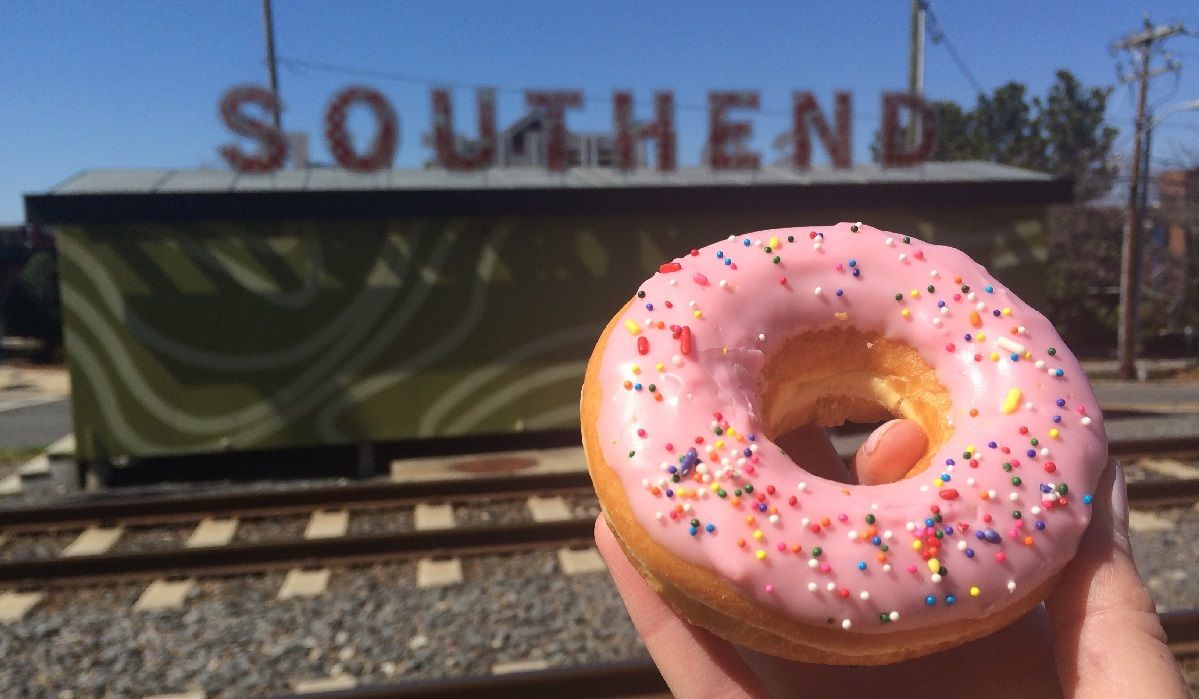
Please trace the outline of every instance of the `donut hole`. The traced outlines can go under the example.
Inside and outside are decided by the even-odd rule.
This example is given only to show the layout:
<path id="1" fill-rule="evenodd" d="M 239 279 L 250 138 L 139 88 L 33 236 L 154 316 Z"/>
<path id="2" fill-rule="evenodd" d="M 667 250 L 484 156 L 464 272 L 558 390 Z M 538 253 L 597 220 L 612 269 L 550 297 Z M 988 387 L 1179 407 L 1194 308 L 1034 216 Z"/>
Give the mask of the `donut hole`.
<path id="1" fill-rule="evenodd" d="M 918 474 L 928 467 L 932 456 L 951 438 L 952 430 L 944 418 L 950 407 L 948 392 L 937 380 L 934 371 L 917 351 L 906 343 L 848 327 L 840 327 L 794 335 L 767 358 L 762 370 L 761 411 L 766 437 L 785 444 L 795 436 L 788 434 L 815 425 L 827 428 L 854 424 L 875 425 L 895 417 L 913 420 L 925 433 L 928 443 L 924 453 L 904 478 Z"/>
<path id="2" fill-rule="evenodd" d="M 802 464 L 805 471 L 822 478 L 850 484 L 859 484 L 860 473 L 855 469 L 854 458 L 873 431 L 889 420 L 881 419 L 862 424 L 848 419 L 840 426 L 827 428 L 814 424 L 805 425 L 774 438 L 773 442 L 797 464 Z M 901 480 L 909 471 L 905 458 L 904 462 L 887 462 L 871 470 L 872 484 L 881 484 Z"/>
<path id="3" fill-rule="evenodd" d="M 859 431 L 863 427 L 874 427 L 847 421 L 843 426 L 832 428 L 826 428 L 816 424 L 803 425 L 772 438 L 772 442 L 794 462 L 803 465 L 804 470 L 813 475 L 844 483 L 855 483 L 851 474 L 852 460 L 843 460 L 839 454 L 852 454 L 867 437 L 869 431 Z"/>
<path id="4" fill-rule="evenodd" d="M 890 414 L 885 417 L 867 422 L 848 420 L 838 426 L 825 428 L 827 435 L 833 442 L 838 452 L 846 457 L 843 461 L 847 468 L 852 468 L 854 455 L 860 450 L 874 430 L 894 418 Z"/>

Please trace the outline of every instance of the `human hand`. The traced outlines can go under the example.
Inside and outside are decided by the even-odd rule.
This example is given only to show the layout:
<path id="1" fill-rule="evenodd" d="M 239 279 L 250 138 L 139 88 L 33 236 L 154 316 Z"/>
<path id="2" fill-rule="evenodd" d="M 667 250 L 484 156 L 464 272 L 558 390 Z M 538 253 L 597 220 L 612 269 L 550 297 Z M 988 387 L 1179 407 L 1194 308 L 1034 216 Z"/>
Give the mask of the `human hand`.
<path id="1" fill-rule="evenodd" d="M 595 539 L 636 627 L 672 692 L 678 697 L 805 696 L 1029 697 L 1186 697 L 1186 691 L 1151 600 L 1136 571 L 1129 545 L 1127 500 L 1122 470 L 1110 463 L 1095 491 L 1092 520 L 1076 555 L 1063 572 L 1051 597 L 1041 606 L 1004 630 L 956 648 L 902 663 L 873 667 L 826 666 L 788 661 L 741 648 L 683 620 L 652 591 L 624 555 L 602 516 L 596 521 Z M 923 432 L 908 420 L 894 420 L 878 428 L 857 453 L 852 468 L 847 470 L 821 428 L 805 428 L 792 433 L 781 446 L 810 473 L 841 481 L 873 484 L 893 481 L 908 471 L 927 446 Z"/>

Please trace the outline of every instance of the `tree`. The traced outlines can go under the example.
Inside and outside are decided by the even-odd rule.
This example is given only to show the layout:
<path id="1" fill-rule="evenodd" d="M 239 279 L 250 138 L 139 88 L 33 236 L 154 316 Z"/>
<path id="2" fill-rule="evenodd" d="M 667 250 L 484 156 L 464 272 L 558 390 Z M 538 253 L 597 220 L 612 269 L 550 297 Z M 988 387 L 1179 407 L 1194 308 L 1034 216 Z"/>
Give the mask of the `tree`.
<path id="1" fill-rule="evenodd" d="M 1123 212 L 1117 209 L 1077 205 L 1050 207 L 1046 240 L 1048 256 L 1048 270 L 1045 278 L 1047 297 L 1045 312 L 1074 352 L 1081 356 L 1106 356 L 1115 348 L 1118 317 L 1119 277 L 1122 233 L 1124 221 Z"/>
<path id="2" fill-rule="evenodd" d="M 1059 70 L 1056 75 L 1057 80 L 1050 89 L 1046 103 L 1034 100 L 1038 116 L 1038 129 L 1043 135 L 1047 146 L 1043 152 L 1041 166 L 1048 171 L 1060 175 L 1069 175 L 1074 179 L 1076 199 L 1087 200 L 1100 196 L 1111 188 L 1117 171 L 1108 158 L 1118 132 L 1116 128 L 1103 125 L 1104 113 L 1112 88 L 1084 88 L 1069 71 Z"/>
<path id="3" fill-rule="evenodd" d="M 936 161 L 957 160 L 977 160 L 986 158 L 984 145 L 978 137 L 974 125 L 975 115 L 971 112 L 965 112 L 957 103 L 949 101 L 937 101 L 932 103 L 937 115 L 939 130 L 937 144 L 931 158 Z"/>
<path id="4" fill-rule="evenodd" d="M 1085 88 L 1068 70 L 1059 70 L 1045 100 L 1035 96 L 1029 101 L 1025 85 L 1013 81 L 996 88 L 991 95 L 979 95 L 975 106 L 968 111 L 952 101 L 933 102 L 939 121 L 938 143 L 933 155 L 933 160 L 983 160 L 1040 171 L 1074 179 L 1076 199 L 1083 201 L 1100 196 L 1110 188 L 1115 176 L 1115 170 L 1108 157 L 1117 133 L 1115 128 L 1104 125 L 1104 113 L 1112 88 Z M 879 159 L 878 134 L 871 148 L 875 161 Z"/>
<path id="5" fill-rule="evenodd" d="M 62 343 L 62 323 L 57 270 L 57 257 L 54 250 L 43 250 L 32 253 L 12 288 L 0 305 L 0 313 L 3 317 L 3 329 L 6 334 L 39 338 L 43 343 L 39 358 L 43 360 L 51 360 Z"/>
<path id="6" fill-rule="evenodd" d="M 1033 108 L 1025 99 L 1026 87 L 1013 81 L 995 89 L 991 97 L 980 95 L 973 113 L 973 124 L 976 131 L 976 139 L 981 143 L 987 160 L 1017 167 L 1032 168 L 1039 164 L 1048 145 L 1039 128 L 1039 115 L 1034 115 Z"/>
<path id="7" fill-rule="evenodd" d="M 974 106 L 968 110 L 950 100 L 933 103 L 938 116 L 939 136 L 933 160 L 982 160 L 1040 171 L 1073 179 L 1076 207 L 1055 207 L 1050 211 L 1046 239 L 1048 258 L 1046 281 L 1048 300 L 1045 310 L 1077 352 L 1095 355 L 1105 354 L 1114 346 L 1122 216 L 1119 212 L 1083 205 L 1109 191 L 1117 173 L 1108 159 L 1118 130 L 1104 124 L 1104 113 L 1112 88 L 1086 88 L 1067 70 L 1058 70 L 1045 98 L 1028 96 L 1026 86 L 1013 81 L 996 88 L 990 95 L 980 94 Z M 872 150 L 878 160 L 877 138 Z"/>

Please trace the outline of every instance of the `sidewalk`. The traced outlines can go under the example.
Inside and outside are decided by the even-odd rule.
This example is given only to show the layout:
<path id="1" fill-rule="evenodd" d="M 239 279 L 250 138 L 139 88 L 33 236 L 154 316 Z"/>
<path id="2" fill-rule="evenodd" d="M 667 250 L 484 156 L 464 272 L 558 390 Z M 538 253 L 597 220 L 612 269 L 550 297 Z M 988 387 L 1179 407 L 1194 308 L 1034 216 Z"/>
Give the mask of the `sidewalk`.
<path id="1" fill-rule="evenodd" d="M 7 411 L 55 402 L 62 399 L 71 397 L 71 380 L 65 367 L 15 367 L 10 364 L 0 364 L 0 415 L 4 415 Z"/>
<path id="2" fill-rule="evenodd" d="M 5 364 L 0 366 L 0 401 L 11 401 L 41 397 L 52 401 L 70 396 L 70 380 L 66 368 L 61 366 L 45 367 L 21 367 Z"/>

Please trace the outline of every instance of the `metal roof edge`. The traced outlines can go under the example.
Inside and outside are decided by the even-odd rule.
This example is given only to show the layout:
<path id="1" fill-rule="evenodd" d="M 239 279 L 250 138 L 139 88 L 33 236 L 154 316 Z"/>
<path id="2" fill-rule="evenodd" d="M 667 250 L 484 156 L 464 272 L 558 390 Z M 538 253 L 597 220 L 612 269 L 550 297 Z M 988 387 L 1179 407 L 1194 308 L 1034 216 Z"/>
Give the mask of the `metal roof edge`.
<path id="1" fill-rule="evenodd" d="M 41 194 L 24 195 L 28 220 L 48 224 L 115 222 L 174 222 L 178 221 L 378 218 L 412 216 L 608 214 L 616 210 L 625 213 L 670 213 L 676 211 L 724 211 L 755 208 L 770 209 L 879 207 L 950 208 L 964 206 L 1046 205 L 1073 202 L 1073 183 L 1070 179 L 968 180 L 917 181 L 774 183 L 699 184 L 679 187 L 639 186 L 589 188 L 565 186 L 504 189 L 426 189 L 260 190 L 256 191 Z"/>

